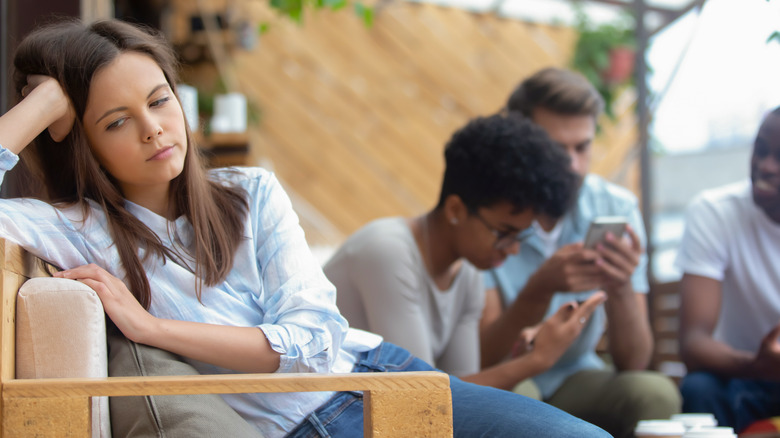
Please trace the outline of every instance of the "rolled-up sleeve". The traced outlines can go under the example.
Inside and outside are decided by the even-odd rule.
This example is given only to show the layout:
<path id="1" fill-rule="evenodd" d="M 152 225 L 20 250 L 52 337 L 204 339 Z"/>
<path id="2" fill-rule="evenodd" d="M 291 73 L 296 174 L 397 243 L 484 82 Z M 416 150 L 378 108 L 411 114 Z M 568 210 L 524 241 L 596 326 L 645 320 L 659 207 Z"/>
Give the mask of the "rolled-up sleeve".
<path id="1" fill-rule="evenodd" d="M 105 218 L 102 212 L 93 212 L 86 217 L 80 206 L 63 206 L 62 210 L 40 200 L 27 198 L 15 199 L 0 199 L 0 236 L 25 248 L 35 255 L 62 268 L 72 268 L 91 262 L 99 263 L 103 266 L 111 267 L 107 261 L 117 257 L 116 251 L 111 250 L 113 241 L 105 229 Z M 0 184 L 4 180 L 5 174 L 17 164 L 19 157 L 0 145 Z M 112 269 L 112 274 L 122 277 L 124 272 L 119 269 Z M 91 240 L 87 241 L 84 235 L 89 235 Z"/>
<path id="2" fill-rule="evenodd" d="M 259 327 L 265 334 L 274 350 L 282 354 L 278 372 L 329 372 L 347 332 L 348 324 L 340 314 L 335 303 L 336 289 L 327 279 L 310 251 L 288 197 L 275 177 L 269 173 L 254 199 L 250 198 L 256 219 L 254 232 L 257 237 L 256 256 L 261 272 L 263 294 L 257 296 L 258 304 L 264 311 L 263 323 Z"/>

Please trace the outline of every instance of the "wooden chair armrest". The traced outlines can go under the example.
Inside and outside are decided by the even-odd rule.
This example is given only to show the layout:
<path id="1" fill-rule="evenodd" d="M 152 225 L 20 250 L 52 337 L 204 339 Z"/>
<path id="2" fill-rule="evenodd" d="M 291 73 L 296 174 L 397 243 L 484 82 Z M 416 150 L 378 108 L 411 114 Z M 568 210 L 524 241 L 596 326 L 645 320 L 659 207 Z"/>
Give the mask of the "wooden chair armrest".
<path id="1" fill-rule="evenodd" d="M 3 429 L 7 436 L 89 436 L 91 423 L 89 396 L 127 396 L 226 393 L 257 393 L 325 391 L 364 391 L 364 436 L 369 437 L 452 437 L 452 409 L 448 375 L 440 372 L 405 372 L 400 373 L 352 374 L 244 374 L 222 375 L 36 379 L 14 379 L 2 383 Z M 45 435 L 35 435 L 45 431 Z"/>
<path id="2" fill-rule="evenodd" d="M 449 390 L 449 376 L 444 373 L 432 371 L 420 371 L 416 372 L 392 373 L 320 374 L 308 373 L 196 375 L 170 376 L 143 376 L 96 378 L 59 378 L 15 379 L 3 383 L 3 398 L 89 397 L 96 396 L 133 396 L 156 395 L 253 393 L 336 391 L 424 391 Z"/>

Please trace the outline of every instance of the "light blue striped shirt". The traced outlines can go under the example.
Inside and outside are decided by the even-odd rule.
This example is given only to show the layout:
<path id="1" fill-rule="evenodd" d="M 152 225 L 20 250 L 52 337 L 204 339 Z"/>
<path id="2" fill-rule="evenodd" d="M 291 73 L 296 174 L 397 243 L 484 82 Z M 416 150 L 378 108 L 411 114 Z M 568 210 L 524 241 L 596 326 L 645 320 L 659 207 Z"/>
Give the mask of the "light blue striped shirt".
<path id="1" fill-rule="evenodd" d="M 232 171 L 221 170 L 212 172 L 213 179 L 242 187 L 248 194 L 249 209 L 244 232 L 245 238 L 237 249 L 232 270 L 220 285 L 202 287 L 202 303 L 196 298 L 196 280 L 186 255 L 179 261 L 150 258 L 145 265 L 152 292 L 151 314 L 161 318 L 236 326 L 257 327 L 264 332 L 274 350 L 282 354 L 278 372 L 350 373 L 358 352 L 370 350 L 381 342 L 381 337 L 349 328 L 335 305 L 336 289 L 326 278 L 310 251 L 288 197 L 273 174 L 258 168 L 237 168 Z M 1 199 L 0 204 L 0 234 L 26 248 L 38 256 L 66 269 L 94 262 L 119 278 L 126 278 L 118 254 L 112 244 L 105 215 L 96 204 L 90 203 L 90 214 L 85 219 L 79 206 L 56 208 L 42 201 L 30 199 Z M 222 396 L 239 414 L 253 424 L 266 436 L 283 436 L 334 394 L 324 392 L 277 394 L 231 394 Z M 127 209 L 159 236 L 164 244 L 183 255 L 192 242 L 192 226 L 183 216 L 172 222 L 140 206 L 127 201 Z M 0 180 L 19 160 L 15 154 L 0 146 Z M 201 374 L 227 373 L 231 371 L 197 361 L 190 361 Z"/>

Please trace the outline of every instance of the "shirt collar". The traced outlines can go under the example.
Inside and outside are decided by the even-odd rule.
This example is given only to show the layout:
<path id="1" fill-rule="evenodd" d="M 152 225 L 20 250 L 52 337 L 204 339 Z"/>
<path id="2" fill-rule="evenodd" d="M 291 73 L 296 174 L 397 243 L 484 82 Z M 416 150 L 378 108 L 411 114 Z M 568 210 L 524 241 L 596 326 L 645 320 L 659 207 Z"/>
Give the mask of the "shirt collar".
<path id="1" fill-rule="evenodd" d="M 125 208 L 134 216 L 153 231 L 163 242 L 174 241 L 178 243 L 185 248 L 189 247 L 192 241 L 193 235 L 193 229 L 190 223 L 184 215 L 180 216 L 174 221 L 170 221 L 146 208 L 125 199 Z"/>

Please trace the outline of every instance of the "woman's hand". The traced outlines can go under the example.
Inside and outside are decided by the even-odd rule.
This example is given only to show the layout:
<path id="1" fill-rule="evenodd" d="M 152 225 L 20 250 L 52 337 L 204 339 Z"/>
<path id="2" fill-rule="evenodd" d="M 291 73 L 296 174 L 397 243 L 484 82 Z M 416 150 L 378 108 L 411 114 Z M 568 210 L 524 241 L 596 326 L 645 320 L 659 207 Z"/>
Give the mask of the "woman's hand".
<path id="1" fill-rule="evenodd" d="M 144 343 L 148 333 L 154 333 L 154 325 L 157 319 L 144 309 L 122 281 L 94 263 L 55 273 L 55 277 L 65 278 L 79 281 L 94 289 L 102 303 L 106 313 L 125 336 L 132 341 L 139 343 Z"/>
<path id="2" fill-rule="evenodd" d="M 567 303 L 559 308 L 557 312 L 544 321 L 540 326 L 533 341 L 533 348 L 529 354 L 535 357 L 543 365 L 545 370 L 553 366 L 579 335 L 594 311 L 600 305 L 608 298 L 603 291 L 599 291 L 578 306 L 576 302 Z"/>
<path id="3" fill-rule="evenodd" d="M 57 142 L 61 141 L 71 132 L 75 119 L 75 111 L 69 99 L 59 83 L 52 77 L 41 75 L 28 75 L 27 80 L 27 84 L 21 89 L 22 95 L 25 99 L 34 96 L 46 102 L 42 109 L 45 113 L 41 116 L 49 118 L 48 130 L 52 138 Z"/>
<path id="4" fill-rule="evenodd" d="M 69 99 L 60 85 L 56 80 L 50 77 L 39 75 L 30 75 L 27 79 L 27 84 L 21 89 L 24 99 L 0 117 L 0 145 L 17 155 L 42 132 L 48 129 L 52 138 L 56 141 L 62 141 L 71 130 L 75 119 L 75 112 Z"/>

